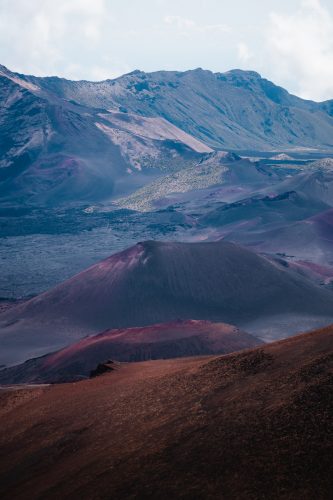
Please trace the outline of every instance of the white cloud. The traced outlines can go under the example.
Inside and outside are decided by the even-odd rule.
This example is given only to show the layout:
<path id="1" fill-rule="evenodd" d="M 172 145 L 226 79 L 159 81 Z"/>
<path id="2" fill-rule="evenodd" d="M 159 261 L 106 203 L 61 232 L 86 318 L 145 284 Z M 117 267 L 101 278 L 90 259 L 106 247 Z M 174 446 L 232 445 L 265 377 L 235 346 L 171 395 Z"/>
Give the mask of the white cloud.
<path id="1" fill-rule="evenodd" d="M 248 45 L 243 42 L 239 42 L 237 46 L 238 57 L 239 59 L 242 63 L 246 63 L 253 58 L 253 56 L 248 46 Z"/>
<path id="2" fill-rule="evenodd" d="M 115 77 L 137 68 L 147 71 L 166 69 L 186 70 L 200 66 L 215 71 L 225 71 L 236 66 L 256 70 L 291 91 L 302 96 L 317 99 L 333 98 L 333 0 L 259 0 L 252 2 L 245 0 L 204 0 L 142 0 L 138 2 L 128 0 L 0 0 L 0 63 L 15 71 L 38 75 L 56 75 L 74 79 L 87 79 L 98 80 Z"/>
<path id="3" fill-rule="evenodd" d="M 92 65 L 90 69 L 90 78 L 94 81 L 100 81 L 108 79 L 112 79 L 127 73 L 131 71 L 131 67 L 127 64 L 110 58 L 105 58 L 101 61 L 100 65 Z"/>
<path id="4" fill-rule="evenodd" d="M 105 60 L 105 52 L 110 53 L 110 48 L 105 46 L 105 35 L 110 29 L 113 19 L 107 5 L 107 0 L 30 0 L 0 0 L 0 49 L 1 63 L 10 65 L 10 69 L 25 73 L 33 73 L 39 75 L 58 75 L 73 79 L 86 78 L 92 78 L 102 74 L 101 67 L 104 66 L 103 76 L 115 75 L 115 68 L 127 69 L 127 64 L 120 64 L 111 57 Z M 7 57 L 11 59 L 7 64 Z"/>
<path id="5" fill-rule="evenodd" d="M 289 81 L 293 91 L 305 98 L 321 100 L 333 98 L 333 18 L 329 11 L 322 6 L 320 0 L 303 0 L 297 11 L 290 15 L 286 14 L 271 13 L 269 27 L 267 35 L 269 61 L 272 61 L 271 74 L 279 82 Z"/>
<path id="6" fill-rule="evenodd" d="M 169 15 L 164 17 L 165 24 L 176 27 L 183 35 L 190 35 L 196 32 L 201 34 L 218 33 L 227 33 L 231 31 L 231 29 L 228 25 L 219 23 L 220 24 L 197 24 L 194 20 L 185 18 L 177 15 Z"/>

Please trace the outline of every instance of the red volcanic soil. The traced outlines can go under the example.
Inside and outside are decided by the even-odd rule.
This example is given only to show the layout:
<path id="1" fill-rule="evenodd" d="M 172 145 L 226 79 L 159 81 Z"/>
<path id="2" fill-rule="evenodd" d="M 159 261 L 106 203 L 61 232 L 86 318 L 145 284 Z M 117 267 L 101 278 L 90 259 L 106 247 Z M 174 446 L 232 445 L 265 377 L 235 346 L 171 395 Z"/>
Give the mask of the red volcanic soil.
<path id="1" fill-rule="evenodd" d="M 215 354 L 225 354 L 260 345 L 263 342 L 231 325 L 200 320 L 192 320 L 178 321 L 141 327 L 108 330 L 98 335 L 88 337 L 57 352 L 38 358 L 32 359 L 20 365 L 0 371 L 0 383 L 29 383 L 74 381 L 89 377 L 91 371 L 100 363 L 110 359 L 120 361 L 141 361 L 153 359 L 165 359 L 188 356 Z"/>
<path id="2" fill-rule="evenodd" d="M 120 369 L 86 381 L 43 387 L 0 391 L 0 494 L 2 499 L 46 498 L 51 499 L 167 498 L 238 499 L 330 499 L 333 486 L 333 451 L 332 440 L 333 326 L 320 330 L 236 354 L 124 364 Z"/>
<path id="3" fill-rule="evenodd" d="M 184 243 L 148 241 L 136 245 L 104 260 L 46 292 L 2 314 L 0 318 L 0 364 L 10 366 L 60 349 L 89 335 L 98 333 L 108 328 L 125 328 L 150 325 L 182 319 L 202 319 L 236 324 L 247 330 L 246 326 L 260 319 L 262 325 L 270 329 L 273 318 L 297 315 L 306 315 L 319 318 L 333 318 L 333 294 L 307 279 L 295 271 L 229 242 Z"/>

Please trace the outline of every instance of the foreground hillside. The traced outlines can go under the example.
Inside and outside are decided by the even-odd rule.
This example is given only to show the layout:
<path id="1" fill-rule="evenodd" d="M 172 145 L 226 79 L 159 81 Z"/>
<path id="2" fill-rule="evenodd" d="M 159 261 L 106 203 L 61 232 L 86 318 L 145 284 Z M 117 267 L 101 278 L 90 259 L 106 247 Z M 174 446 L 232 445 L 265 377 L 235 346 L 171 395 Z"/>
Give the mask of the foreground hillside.
<path id="1" fill-rule="evenodd" d="M 107 329 L 149 325 L 181 319 L 195 319 L 227 322 L 257 335 L 272 338 L 310 328 L 314 324 L 327 324 L 333 321 L 333 294 L 281 263 L 267 259 L 239 246 L 225 241 L 196 243 L 146 241 L 111 256 L 48 291 L 0 315 L 0 339 L 1 343 L 0 364 L 15 364 L 59 349 L 84 337 Z"/>
<path id="2" fill-rule="evenodd" d="M 333 425 L 330 417 L 332 409 L 333 327 L 328 328 L 255 349 L 232 355 L 125 364 L 117 371 L 86 381 L 70 384 L 0 391 L 0 424 L 2 430 L 0 440 L 0 494 L 3 499 L 47 498 L 51 499 L 134 498 L 210 498 L 329 499 L 333 487 L 332 450 Z"/>

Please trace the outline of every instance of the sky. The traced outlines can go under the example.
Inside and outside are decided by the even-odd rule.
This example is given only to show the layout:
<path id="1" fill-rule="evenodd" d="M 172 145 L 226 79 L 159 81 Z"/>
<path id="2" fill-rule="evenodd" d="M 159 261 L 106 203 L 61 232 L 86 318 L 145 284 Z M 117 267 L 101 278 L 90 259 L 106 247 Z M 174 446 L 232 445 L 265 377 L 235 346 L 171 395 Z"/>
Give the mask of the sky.
<path id="1" fill-rule="evenodd" d="M 216 72 L 222 72 L 237 68 L 254 70 L 297 95 L 318 101 L 333 98 L 333 0 L 0 0 L 0 63 L 14 71 L 40 76 L 55 75 L 71 79 L 101 80 L 116 77 L 136 69 L 145 71 L 168 70 L 186 70 L 200 67 Z"/>

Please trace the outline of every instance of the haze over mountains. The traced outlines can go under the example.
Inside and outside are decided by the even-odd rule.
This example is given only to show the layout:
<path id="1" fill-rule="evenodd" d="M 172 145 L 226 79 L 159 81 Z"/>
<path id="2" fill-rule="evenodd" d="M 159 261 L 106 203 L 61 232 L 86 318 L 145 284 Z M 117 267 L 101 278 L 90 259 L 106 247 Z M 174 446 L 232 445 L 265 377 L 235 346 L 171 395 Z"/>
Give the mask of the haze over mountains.
<path id="1" fill-rule="evenodd" d="M 96 83 L 19 75 L 0 66 L 0 427 L 0 498 L 78 498 L 218 498 L 328 498 L 332 476 L 331 443 L 332 329 L 333 317 L 333 101 L 318 103 L 299 99 L 250 71 L 209 72 L 200 69 L 183 72 L 130 73 L 119 78 Z M 303 335 L 295 334 L 325 325 L 324 329 Z"/>

